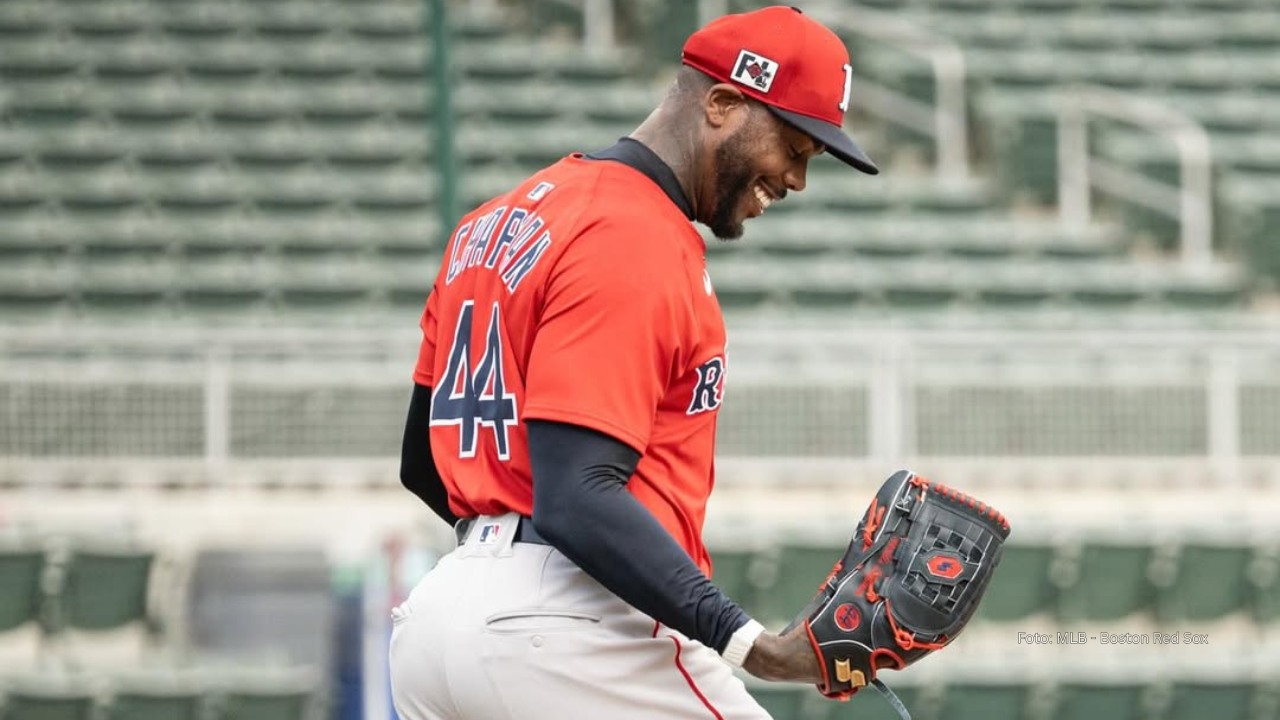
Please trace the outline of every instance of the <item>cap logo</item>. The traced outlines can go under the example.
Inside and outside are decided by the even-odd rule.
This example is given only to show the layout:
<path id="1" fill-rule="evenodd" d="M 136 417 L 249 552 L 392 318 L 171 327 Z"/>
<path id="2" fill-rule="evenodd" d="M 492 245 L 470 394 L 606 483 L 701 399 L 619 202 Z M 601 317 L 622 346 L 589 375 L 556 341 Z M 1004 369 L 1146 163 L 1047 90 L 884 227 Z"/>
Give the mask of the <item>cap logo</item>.
<path id="1" fill-rule="evenodd" d="M 775 61 L 744 49 L 740 52 L 731 75 L 732 80 L 767 93 L 770 89 L 776 73 L 778 65 Z"/>

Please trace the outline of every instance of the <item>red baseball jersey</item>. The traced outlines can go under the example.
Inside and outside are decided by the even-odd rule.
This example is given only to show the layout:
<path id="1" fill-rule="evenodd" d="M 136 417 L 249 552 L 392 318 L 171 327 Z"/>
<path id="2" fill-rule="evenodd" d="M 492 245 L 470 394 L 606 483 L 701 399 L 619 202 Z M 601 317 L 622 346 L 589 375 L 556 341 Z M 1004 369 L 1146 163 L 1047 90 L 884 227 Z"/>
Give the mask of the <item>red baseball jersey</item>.
<path id="1" fill-rule="evenodd" d="M 509 193 L 493 199 L 463 218 L 451 237 L 421 321 L 423 336 L 414 382 L 432 387 L 430 433 L 433 455 L 449 494 L 451 510 L 461 517 L 532 511 L 532 485 L 525 420 L 542 419 L 588 427 L 616 438 L 643 454 L 628 488 L 708 574 L 711 565 L 701 538 L 706 502 L 714 482 L 714 440 L 726 369 L 724 321 L 706 269 L 704 241 L 683 213 L 651 179 L 625 164 L 573 155 L 539 172 Z"/>

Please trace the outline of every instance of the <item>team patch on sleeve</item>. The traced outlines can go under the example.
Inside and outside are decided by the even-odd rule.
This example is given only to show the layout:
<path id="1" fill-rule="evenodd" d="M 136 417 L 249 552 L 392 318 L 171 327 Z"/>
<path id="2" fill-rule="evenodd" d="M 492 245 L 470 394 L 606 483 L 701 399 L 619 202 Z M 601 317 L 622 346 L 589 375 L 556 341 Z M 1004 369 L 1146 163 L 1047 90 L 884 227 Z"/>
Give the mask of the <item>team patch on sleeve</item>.
<path id="1" fill-rule="evenodd" d="M 687 410 L 688 416 L 718 409 L 723 399 L 723 392 L 725 363 L 723 356 L 717 356 L 707 361 L 697 368 L 697 382 L 693 390 L 691 402 Z"/>

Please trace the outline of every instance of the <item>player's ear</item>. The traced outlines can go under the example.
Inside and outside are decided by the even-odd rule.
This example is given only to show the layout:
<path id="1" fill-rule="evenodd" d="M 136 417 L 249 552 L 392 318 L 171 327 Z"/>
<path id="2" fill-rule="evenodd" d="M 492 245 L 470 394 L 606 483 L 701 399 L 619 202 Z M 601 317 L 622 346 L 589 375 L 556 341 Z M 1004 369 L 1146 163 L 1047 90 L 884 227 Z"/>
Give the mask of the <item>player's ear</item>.
<path id="1" fill-rule="evenodd" d="M 718 83 L 709 87 L 703 96 L 703 110 L 705 118 L 708 124 L 715 128 L 721 128 L 737 120 L 736 115 L 747 112 L 746 98 L 739 89 L 728 83 Z"/>

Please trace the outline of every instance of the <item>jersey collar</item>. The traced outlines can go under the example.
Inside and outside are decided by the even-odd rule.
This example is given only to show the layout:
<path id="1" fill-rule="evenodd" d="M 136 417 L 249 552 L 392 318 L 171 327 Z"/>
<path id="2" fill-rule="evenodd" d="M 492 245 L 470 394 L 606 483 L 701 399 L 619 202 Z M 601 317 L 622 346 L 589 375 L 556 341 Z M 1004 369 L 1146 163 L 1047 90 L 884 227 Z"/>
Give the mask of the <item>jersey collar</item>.
<path id="1" fill-rule="evenodd" d="M 673 170 L 655 153 L 642 143 L 630 137 L 624 137 L 608 148 L 585 156 L 596 160 L 611 160 L 623 163 L 642 173 L 654 182 L 684 214 L 690 221 L 694 220 L 693 210 L 679 183 Z"/>

